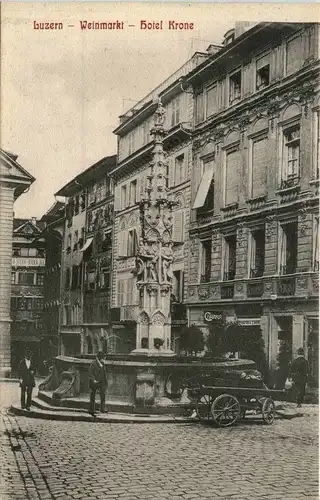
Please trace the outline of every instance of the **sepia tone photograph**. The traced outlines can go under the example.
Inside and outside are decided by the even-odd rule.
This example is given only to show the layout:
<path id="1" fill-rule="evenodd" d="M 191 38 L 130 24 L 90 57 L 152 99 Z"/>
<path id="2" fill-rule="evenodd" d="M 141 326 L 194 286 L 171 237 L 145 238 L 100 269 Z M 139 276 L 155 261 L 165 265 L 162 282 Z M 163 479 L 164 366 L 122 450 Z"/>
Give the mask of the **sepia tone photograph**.
<path id="1" fill-rule="evenodd" d="M 315 5 L 178 4 L 144 3 L 8 3 L 1 6 L 0 276 L 0 500 L 318 500 L 319 352 L 319 302 L 320 8 Z"/>

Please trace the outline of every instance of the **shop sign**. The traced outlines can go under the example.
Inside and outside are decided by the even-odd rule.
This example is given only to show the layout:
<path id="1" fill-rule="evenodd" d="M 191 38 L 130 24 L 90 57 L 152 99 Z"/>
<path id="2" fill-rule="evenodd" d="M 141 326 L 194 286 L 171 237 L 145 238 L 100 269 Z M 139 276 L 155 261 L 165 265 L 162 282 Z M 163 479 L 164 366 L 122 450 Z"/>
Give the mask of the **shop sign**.
<path id="1" fill-rule="evenodd" d="M 15 256 L 12 260 L 12 266 L 15 267 L 41 267 L 45 266 L 45 259 L 43 258 L 15 258 Z"/>
<path id="2" fill-rule="evenodd" d="M 217 313 L 208 311 L 204 313 L 204 320 L 207 322 L 211 322 L 215 320 L 221 320 L 222 318 L 222 313 Z"/>
<path id="3" fill-rule="evenodd" d="M 259 318 L 238 318 L 237 321 L 238 324 L 244 326 L 260 326 L 261 324 L 261 319 Z"/>

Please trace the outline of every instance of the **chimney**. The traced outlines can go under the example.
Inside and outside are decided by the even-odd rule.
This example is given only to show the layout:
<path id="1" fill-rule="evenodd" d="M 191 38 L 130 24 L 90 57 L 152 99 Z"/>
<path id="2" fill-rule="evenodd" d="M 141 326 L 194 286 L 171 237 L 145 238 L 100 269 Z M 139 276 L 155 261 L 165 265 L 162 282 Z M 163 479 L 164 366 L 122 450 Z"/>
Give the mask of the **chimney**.
<path id="1" fill-rule="evenodd" d="M 236 22 L 235 23 L 235 38 L 237 38 L 245 32 L 252 28 L 256 23 L 254 23 L 246 21 L 238 21 Z"/>
<path id="2" fill-rule="evenodd" d="M 211 44 L 210 44 L 206 50 L 209 56 L 210 55 L 216 54 L 217 52 L 221 50 L 222 46 L 221 45 Z"/>

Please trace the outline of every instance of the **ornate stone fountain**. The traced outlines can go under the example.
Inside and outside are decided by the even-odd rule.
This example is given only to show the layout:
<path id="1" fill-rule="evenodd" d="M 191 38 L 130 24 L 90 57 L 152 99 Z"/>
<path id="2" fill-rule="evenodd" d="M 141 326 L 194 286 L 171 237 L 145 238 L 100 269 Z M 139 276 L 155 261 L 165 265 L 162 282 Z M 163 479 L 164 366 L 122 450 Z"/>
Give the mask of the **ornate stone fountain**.
<path id="1" fill-rule="evenodd" d="M 228 362 L 220 360 L 214 362 L 207 358 L 185 359 L 177 357 L 170 348 L 171 338 L 171 324 L 170 301 L 172 286 L 173 243 L 172 238 L 172 203 L 169 196 L 168 181 L 168 165 L 165 159 L 163 141 L 166 132 L 164 128 L 164 109 L 159 99 L 151 132 L 154 141 L 153 158 L 144 197 L 140 204 L 141 237 L 136 257 L 136 277 L 139 294 L 139 313 L 137 322 L 136 349 L 127 355 L 107 355 L 108 386 L 106 400 L 110 411 L 126 411 L 138 413 L 180 413 L 189 399 L 181 396 L 187 392 L 182 390 L 191 380 L 195 382 L 203 376 L 227 369 L 239 369 L 254 365 L 252 361 L 238 360 Z M 39 397 L 47 402 L 61 406 L 69 406 L 88 407 L 89 398 L 88 371 L 92 356 L 83 355 L 78 357 L 58 356 L 55 360 L 51 375 L 40 387 Z"/>

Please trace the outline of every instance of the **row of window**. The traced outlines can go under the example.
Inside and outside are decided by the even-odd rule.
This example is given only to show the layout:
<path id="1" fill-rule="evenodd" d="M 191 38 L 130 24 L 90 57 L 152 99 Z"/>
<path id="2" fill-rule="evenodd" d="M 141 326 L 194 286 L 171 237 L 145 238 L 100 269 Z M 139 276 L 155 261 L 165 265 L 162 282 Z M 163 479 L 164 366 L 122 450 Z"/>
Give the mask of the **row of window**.
<path id="1" fill-rule="evenodd" d="M 286 42 L 285 48 L 279 47 L 261 54 L 247 65 L 235 70 L 224 79 L 209 85 L 201 92 L 197 95 L 196 104 L 196 122 L 200 122 L 213 115 L 222 109 L 226 106 L 230 106 L 241 100 L 245 95 L 250 94 L 265 88 L 270 85 L 272 77 L 276 75 L 277 79 L 290 75 L 302 68 L 306 59 L 312 55 L 311 41 L 310 37 L 314 35 L 310 32 L 302 36 L 301 34 Z M 281 70 L 281 63 L 278 50 L 282 50 L 283 70 Z"/>
<path id="2" fill-rule="evenodd" d="M 66 215 L 68 220 L 72 219 L 72 217 L 77 215 L 85 210 L 87 205 L 89 208 L 93 203 L 98 203 L 106 198 L 106 197 L 111 195 L 113 190 L 112 184 L 112 180 L 108 177 L 107 177 L 101 181 L 97 184 L 94 184 L 88 188 L 88 192 L 85 191 L 69 199 L 68 204 L 66 208 Z M 86 198 L 88 198 L 88 202 L 86 204 Z"/>
<path id="3" fill-rule="evenodd" d="M 134 179 L 120 186 L 120 202 L 118 208 L 123 209 L 133 206 L 140 200 L 140 198 L 145 196 L 144 190 L 147 185 L 148 180 L 145 172 L 142 178 L 138 179 Z M 169 159 L 168 172 L 166 177 L 167 183 L 166 187 L 173 187 L 179 185 L 187 180 L 187 153 L 177 154 L 175 157 Z"/>
<path id="4" fill-rule="evenodd" d="M 102 304 L 98 304 L 94 305 L 89 303 L 84 305 L 84 322 L 87 323 L 101 323 L 108 322 L 110 317 L 110 312 L 109 301 L 107 300 Z"/>
<path id="5" fill-rule="evenodd" d="M 34 248 L 26 247 L 20 247 L 18 248 L 13 248 L 12 253 L 13 257 L 33 257 L 44 258 L 45 256 L 45 250 L 43 249 Z"/>
<path id="6" fill-rule="evenodd" d="M 67 325 L 72 324 L 77 325 L 81 323 L 82 322 L 82 318 L 80 310 L 80 305 L 77 304 L 73 306 L 68 305 L 64 306 L 63 311 L 62 320 L 63 324 Z"/>
<path id="7" fill-rule="evenodd" d="M 43 273 L 33 272 L 12 272 L 11 275 L 11 283 L 14 284 L 29 285 L 33 285 L 42 286 L 44 282 L 44 275 Z"/>
<path id="8" fill-rule="evenodd" d="M 139 180 L 135 179 L 128 183 L 121 186 L 121 208 L 126 208 L 130 206 L 132 206 L 136 204 L 139 198 L 138 193 L 138 181 Z"/>
<path id="9" fill-rule="evenodd" d="M 291 274 L 308 269 L 297 269 L 298 249 L 298 222 L 294 220 L 286 222 L 281 222 L 279 226 L 280 232 L 279 236 L 278 259 L 278 273 L 284 275 Z M 262 226 L 250 231 L 248 244 L 248 278 L 254 278 L 264 276 L 265 264 L 265 228 Z M 221 279 L 226 281 L 235 279 L 237 268 L 237 233 L 229 234 L 223 237 L 221 271 Z M 210 238 L 201 242 L 200 282 L 209 282 L 211 279 L 212 257 L 212 242 Z M 314 217 L 313 248 L 311 267 L 314 271 L 319 271 L 319 217 Z"/>
<path id="10" fill-rule="evenodd" d="M 300 125 L 298 121 L 289 126 L 283 127 L 279 139 L 279 189 L 283 189 L 297 185 L 300 181 Z M 249 140 L 248 157 L 248 198 L 257 198 L 267 194 L 267 175 L 269 151 L 271 146 L 268 134 L 263 133 L 256 137 Z M 222 175 L 224 186 L 223 190 L 225 206 L 238 202 L 240 187 L 241 175 L 242 153 L 238 145 L 229 148 L 224 151 L 224 171 Z M 214 184 L 217 171 L 214 154 L 202 160 L 202 176 L 193 206 L 194 209 L 209 210 L 214 209 Z M 316 155 L 315 160 L 314 177 L 319 179 L 320 149 L 320 116 L 319 111 L 315 114 L 315 149 Z"/>
<path id="11" fill-rule="evenodd" d="M 110 271 L 106 269 L 102 269 L 98 274 L 95 270 L 87 270 L 85 278 L 85 282 L 87 290 L 95 290 L 96 288 L 105 289 L 110 289 L 110 283 L 111 278 Z M 83 277 L 83 262 L 79 265 L 73 265 L 71 269 L 67 267 L 65 271 L 64 284 L 65 289 L 69 290 L 69 289 L 73 290 L 81 288 Z"/>
<path id="12" fill-rule="evenodd" d="M 43 298 L 33 297 L 11 297 L 11 310 L 42 310 L 44 305 Z"/>
<path id="13" fill-rule="evenodd" d="M 68 220 L 72 219 L 72 217 L 77 215 L 85 210 L 86 206 L 86 193 L 84 192 L 82 193 L 77 195 L 72 198 L 70 198 L 66 207 L 66 216 Z"/>
<path id="14" fill-rule="evenodd" d="M 67 244 L 66 249 L 67 253 L 70 253 L 72 249 L 73 250 L 81 249 L 84 243 L 85 233 L 85 228 L 83 227 L 79 230 L 75 230 L 73 234 L 73 236 L 70 232 L 67 237 Z"/>
<path id="15" fill-rule="evenodd" d="M 36 319 L 31 321 L 29 320 L 13 321 L 12 326 L 12 336 L 19 335 L 21 334 L 27 336 L 31 336 L 35 334 L 35 330 L 42 330 L 43 328 L 43 324 L 41 320 Z"/>

